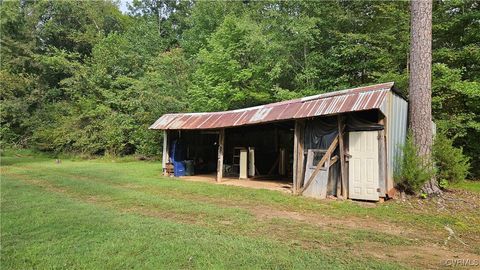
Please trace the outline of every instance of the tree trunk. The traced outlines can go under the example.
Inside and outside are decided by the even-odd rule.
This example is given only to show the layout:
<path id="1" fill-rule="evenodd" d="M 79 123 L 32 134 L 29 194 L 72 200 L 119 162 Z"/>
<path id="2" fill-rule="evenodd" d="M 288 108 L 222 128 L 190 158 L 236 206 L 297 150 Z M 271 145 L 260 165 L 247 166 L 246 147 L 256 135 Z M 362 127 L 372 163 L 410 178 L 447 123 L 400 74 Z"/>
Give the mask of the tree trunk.
<path id="1" fill-rule="evenodd" d="M 432 0 L 411 0 L 411 35 L 410 58 L 409 94 L 410 106 L 410 128 L 412 132 L 414 142 L 418 149 L 418 154 L 425 159 L 425 164 L 431 164 L 432 134 L 431 93 L 432 31 Z M 431 180 L 427 181 L 422 190 L 428 194 L 432 194 L 441 192 L 434 176 Z"/>

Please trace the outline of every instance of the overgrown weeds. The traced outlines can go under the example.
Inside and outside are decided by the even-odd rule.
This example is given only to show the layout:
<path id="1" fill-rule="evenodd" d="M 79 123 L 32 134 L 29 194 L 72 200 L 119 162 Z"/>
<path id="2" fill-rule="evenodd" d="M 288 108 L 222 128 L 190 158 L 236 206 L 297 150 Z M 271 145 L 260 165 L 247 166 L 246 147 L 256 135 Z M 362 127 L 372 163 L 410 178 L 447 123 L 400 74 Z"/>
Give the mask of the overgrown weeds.
<path id="1" fill-rule="evenodd" d="M 418 150 L 413 141 L 411 133 L 409 133 L 405 143 L 402 147 L 403 153 L 399 158 L 398 156 L 400 166 L 395 170 L 395 181 L 399 189 L 410 194 L 417 194 L 426 182 L 435 176 L 435 170 L 430 161 L 426 160 L 422 157 L 418 155 Z"/>
<path id="2" fill-rule="evenodd" d="M 467 177 L 470 166 L 470 159 L 463 154 L 463 148 L 455 148 L 453 145 L 453 140 L 446 137 L 443 133 L 440 133 L 435 136 L 432 152 L 432 156 L 437 170 L 436 176 L 439 182 L 440 186 L 446 188 L 449 184 L 453 184 L 462 181 Z"/>

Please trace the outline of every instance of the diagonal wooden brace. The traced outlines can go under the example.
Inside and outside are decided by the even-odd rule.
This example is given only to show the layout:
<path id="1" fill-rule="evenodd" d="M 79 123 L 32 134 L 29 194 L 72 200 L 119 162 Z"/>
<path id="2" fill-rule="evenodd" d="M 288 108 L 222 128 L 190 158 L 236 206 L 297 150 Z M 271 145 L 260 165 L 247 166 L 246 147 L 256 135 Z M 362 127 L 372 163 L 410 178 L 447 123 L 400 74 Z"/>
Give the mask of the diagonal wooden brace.
<path id="1" fill-rule="evenodd" d="M 313 181 L 313 180 L 319 172 L 321 168 L 322 168 L 324 164 L 331 156 L 338 144 L 339 136 L 337 135 L 329 147 L 327 151 L 319 162 L 316 166 L 314 171 L 308 180 L 305 184 L 301 189 L 299 193 L 300 194 L 302 194 L 310 185 Z"/>

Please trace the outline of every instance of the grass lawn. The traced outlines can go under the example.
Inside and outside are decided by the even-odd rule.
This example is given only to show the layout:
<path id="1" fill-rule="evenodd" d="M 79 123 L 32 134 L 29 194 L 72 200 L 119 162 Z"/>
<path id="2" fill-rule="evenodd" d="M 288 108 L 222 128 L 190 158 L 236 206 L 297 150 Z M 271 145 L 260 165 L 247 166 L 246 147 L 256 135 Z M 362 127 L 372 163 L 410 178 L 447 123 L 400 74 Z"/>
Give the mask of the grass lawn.
<path id="1" fill-rule="evenodd" d="M 444 261 L 450 259 L 480 259 L 480 182 L 470 182 L 466 185 L 458 185 L 441 197 L 430 200 L 411 199 L 391 201 L 381 204 L 360 203 L 349 201 L 315 200 L 272 191 L 178 180 L 161 176 L 160 162 L 136 161 L 131 159 L 65 160 L 58 164 L 51 158 L 26 151 L 7 151 L 2 154 L 1 171 L 1 269 L 8 269 L 207 269 L 373 269 L 450 268 Z M 456 234 L 448 239 L 449 232 L 445 226 L 453 230 Z"/>
<path id="2" fill-rule="evenodd" d="M 458 183 L 453 184 L 453 188 L 460 189 L 468 190 L 470 191 L 479 192 L 480 194 L 480 180 L 474 181 L 469 181 L 465 180 Z"/>

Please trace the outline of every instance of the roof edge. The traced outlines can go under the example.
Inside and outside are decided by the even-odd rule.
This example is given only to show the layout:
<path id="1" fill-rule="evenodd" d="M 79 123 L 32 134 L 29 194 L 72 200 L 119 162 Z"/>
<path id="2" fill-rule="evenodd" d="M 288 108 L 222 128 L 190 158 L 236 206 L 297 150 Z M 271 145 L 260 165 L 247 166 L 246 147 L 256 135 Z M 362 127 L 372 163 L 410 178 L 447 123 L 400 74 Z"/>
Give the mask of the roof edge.
<path id="1" fill-rule="evenodd" d="M 330 92 L 300 98 L 233 110 L 212 112 L 169 113 L 163 115 L 152 124 L 149 129 L 173 130 L 174 129 L 204 129 L 246 125 L 279 120 L 297 119 L 323 115 L 330 115 L 352 111 L 359 111 L 379 108 L 385 99 L 388 92 L 398 95 L 405 99 L 405 98 L 395 86 L 395 82 L 388 82 L 377 84 Z"/>
<path id="2" fill-rule="evenodd" d="M 386 86 L 381 89 L 375 89 L 378 90 L 390 90 L 395 91 L 398 95 L 402 95 L 404 99 L 403 95 L 399 90 L 395 88 L 395 82 L 387 82 L 371 85 L 363 86 L 336 91 L 328 92 L 320 94 L 295 99 L 287 100 L 250 107 L 243 108 L 230 110 L 221 111 L 205 112 L 193 112 L 167 113 L 162 115 L 193 115 L 216 114 L 220 114 L 232 112 L 240 112 L 262 108 L 268 106 L 268 107 L 293 102 L 304 102 L 311 101 L 317 99 L 327 98 L 347 94 L 345 93 L 353 92 L 370 88 L 375 88 L 384 85 Z"/>

